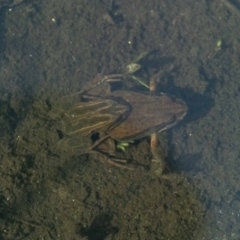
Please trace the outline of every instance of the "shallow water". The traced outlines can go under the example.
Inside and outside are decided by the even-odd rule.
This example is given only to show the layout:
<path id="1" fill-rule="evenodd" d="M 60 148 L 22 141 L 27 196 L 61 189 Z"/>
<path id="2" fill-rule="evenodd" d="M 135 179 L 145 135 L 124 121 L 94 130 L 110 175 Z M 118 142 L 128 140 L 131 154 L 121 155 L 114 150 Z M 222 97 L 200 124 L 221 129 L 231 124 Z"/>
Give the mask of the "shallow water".
<path id="1" fill-rule="evenodd" d="M 229 7 L 226 1 L 197 2 L 185 1 L 172 3 L 168 1 L 99 1 L 48 1 L 19 2 L 15 5 L 5 5 L 0 9 L 2 26 L 1 35 L 0 124 L 1 181 L 0 196 L 0 236 L 4 239 L 195 239 L 240 239 L 239 220 L 240 215 L 239 158 L 239 86 L 240 61 L 238 51 L 240 34 L 239 30 L 240 14 L 237 6 Z M 152 51 L 151 57 L 141 63 L 145 67 L 137 74 L 147 80 L 158 71 L 162 71 L 157 90 L 182 98 L 189 105 L 189 112 L 186 118 L 177 126 L 160 135 L 160 146 L 166 157 L 166 163 L 169 174 L 169 178 L 155 177 L 147 170 L 130 171 L 99 162 L 92 156 L 63 156 L 55 151 L 54 145 L 58 139 L 55 121 L 48 116 L 52 103 L 58 101 L 59 97 L 78 91 L 102 70 L 107 74 L 124 71 L 125 66 L 144 51 Z M 152 156 L 149 147 L 149 137 L 130 145 L 126 152 L 121 154 L 138 160 L 139 164 L 149 165 Z M 134 82 L 130 87 L 138 88 Z"/>

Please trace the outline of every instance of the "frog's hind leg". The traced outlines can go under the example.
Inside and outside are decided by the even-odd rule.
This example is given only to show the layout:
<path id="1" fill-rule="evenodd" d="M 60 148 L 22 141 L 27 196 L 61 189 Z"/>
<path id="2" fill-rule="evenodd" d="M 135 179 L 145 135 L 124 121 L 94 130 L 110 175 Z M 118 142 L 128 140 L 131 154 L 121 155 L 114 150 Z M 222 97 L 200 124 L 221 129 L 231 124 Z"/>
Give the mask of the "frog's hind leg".
<path id="1" fill-rule="evenodd" d="M 151 160 L 151 164 L 150 168 L 152 172 L 153 171 L 155 175 L 160 176 L 161 176 L 164 169 L 165 165 L 163 154 L 160 154 L 158 148 L 159 148 L 158 144 L 158 140 L 157 133 L 153 133 L 152 135 L 151 133 L 151 143 L 150 143 L 152 155 L 153 155 L 153 159 Z M 156 84 L 159 77 L 159 73 L 158 73 L 155 75 L 150 79 L 149 88 L 152 92 L 156 91 Z"/>
<path id="2" fill-rule="evenodd" d="M 156 133 L 152 133 L 154 134 L 151 134 L 151 143 L 150 143 L 152 155 L 153 155 L 153 159 L 151 160 L 151 164 L 150 168 L 154 173 L 155 175 L 160 176 L 161 176 L 164 169 L 165 165 L 163 154 L 160 154 L 159 151 L 158 138 Z"/>

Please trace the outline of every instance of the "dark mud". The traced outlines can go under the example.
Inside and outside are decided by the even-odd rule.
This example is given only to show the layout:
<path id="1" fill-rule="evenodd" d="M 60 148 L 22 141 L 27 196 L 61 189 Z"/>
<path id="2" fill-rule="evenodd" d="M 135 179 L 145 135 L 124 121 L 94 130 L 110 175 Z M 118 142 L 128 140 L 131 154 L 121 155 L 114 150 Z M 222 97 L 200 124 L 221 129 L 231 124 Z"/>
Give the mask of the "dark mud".
<path id="1" fill-rule="evenodd" d="M 0 60 L 1 67 L 0 90 L 0 239 L 165 239 L 239 239 L 240 234 L 239 227 L 240 206 L 239 195 L 239 126 L 235 126 L 239 119 L 239 85 L 240 13 L 235 5 L 231 8 L 225 1 L 181 1 L 177 2 L 163 1 L 90 1 L 1 1 Z M 154 60 L 150 59 L 143 71 L 143 77 L 147 78 L 162 70 L 161 78 L 157 90 L 175 95 L 186 101 L 189 106 L 189 114 L 183 122 L 162 136 L 162 141 L 168 146 L 166 152 L 166 162 L 170 173 L 168 178 L 156 177 L 147 170 L 139 169 L 132 171 L 101 163 L 91 156 L 64 156 L 53 150 L 58 138 L 55 122 L 48 114 L 51 102 L 57 101 L 61 96 L 78 91 L 98 73 L 104 70 L 106 74 L 123 72 L 126 65 L 144 51 L 154 51 Z M 148 137 L 130 146 L 125 154 L 148 166 L 151 159 Z"/>

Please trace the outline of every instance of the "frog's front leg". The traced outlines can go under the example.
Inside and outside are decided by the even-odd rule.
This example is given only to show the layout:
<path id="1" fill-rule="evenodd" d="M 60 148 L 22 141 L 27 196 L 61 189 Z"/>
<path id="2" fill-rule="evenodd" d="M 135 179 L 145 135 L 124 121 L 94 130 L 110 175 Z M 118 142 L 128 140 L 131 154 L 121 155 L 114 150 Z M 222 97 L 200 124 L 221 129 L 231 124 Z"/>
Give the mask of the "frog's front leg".
<path id="1" fill-rule="evenodd" d="M 158 142 L 157 134 L 156 133 L 152 133 L 154 134 L 151 134 L 151 141 L 150 145 L 152 154 L 153 155 L 153 159 L 151 161 L 151 165 L 150 167 L 153 172 L 158 176 L 161 176 L 164 169 L 165 165 L 164 159 L 162 155 L 160 155 L 158 147 L 159 147 Z"/>
<path id="2" fill-rule="evenodd" d="M 165 166 L 164 158 L 162 154 L 160 154 L 159 149 L 157 133 L 153 133 L 152 135 L 151 133 L 151 140 L 150 145 L 153 158 L 151 161 L 150 169 L 154 172 L 155 175 L 160 176 L 161 176 Z M 150 84 L 149 88 L 152 92 L 156 91 L 157 83 L 156 85 L 157 80 L 159 77 L 159 72 L 150 79 Z"/>

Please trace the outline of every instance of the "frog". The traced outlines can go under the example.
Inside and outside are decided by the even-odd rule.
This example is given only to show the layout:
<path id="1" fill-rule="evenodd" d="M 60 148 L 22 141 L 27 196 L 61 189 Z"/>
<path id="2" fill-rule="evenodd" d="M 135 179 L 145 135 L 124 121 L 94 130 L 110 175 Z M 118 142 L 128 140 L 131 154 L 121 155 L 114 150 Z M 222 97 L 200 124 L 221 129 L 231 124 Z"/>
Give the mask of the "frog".
<path id="1" fill-rule="evenodd" d="M 187 112 L 187 104 L 182 100 L 165 93 L 156 93 L 152 91 L 155 89 L 155 76 L 150 81 L 150 92 L 138 92 L 131 90 L 125 90 L 107 91 L 104 93 L 97 88 L 106 83 L 108 84 L 117 81 L 123 81 L 124 75 L 118 74 L 116 75 L 109 75 L 95 78 L 91 84 L 92 88 L 61 98 L 63 117 L 63 126 L 62 130 L 65 135 L 58 143 L 60 149 L 75 155 L 79 155 L 88 153 L 93 155 L 101 161 L 110 163 L 116 166 L 131 169 L 135 169 L 136 165 L 130 163 L 125 159 L 118 159 L 115 155 L 115 146 L 114 141 L 131 141 L 143 138 L 147 136 L 151 135 L 151 145 L 153 156 L 152 162 L 157 162 L 159 166 L 158 171 L 162 173 L 164 166 L 163 161 L 157 152 L 157 142 L 156 133 L 166 130 L 174 126 L 186 116 Z M 93 124 L 83 120 L 83 115 L 88 116 L 93 116 Z M 98 133 L 98 139 L 93 142 L 91 137 Z M 108 116 L 107 121 L 104 117 L 106 115 Z M 104 108 L 99 107 L 104 105 Z"/>
<path id="2" fill-rule="evenodd" d="M 162 175 L 165 165 L 164 160 L 158 150 L 158 144 L 157 133 L 159 133 L 173 127 L 187 115 L 188 107 L 184 101 L 169 94 L 163 93 L 157 93 L 153 91 L 156 89 L 156 81 L 160 74 L 155 74 L 150 80 L 150 92 L 142 92 L 119 90 L 109 93 L 110 96 L 121 97 L 130 104 L 132 108 L 131 112 L 127 118 L 114 128 L 107 131 L 108 136 L 119 142 L 126 142 L 141 139 L 148 136 L 151 136 L 150 144 L 153 157 L 151 161 L 151 167 L 154 171 L 155 175 Z"/>

